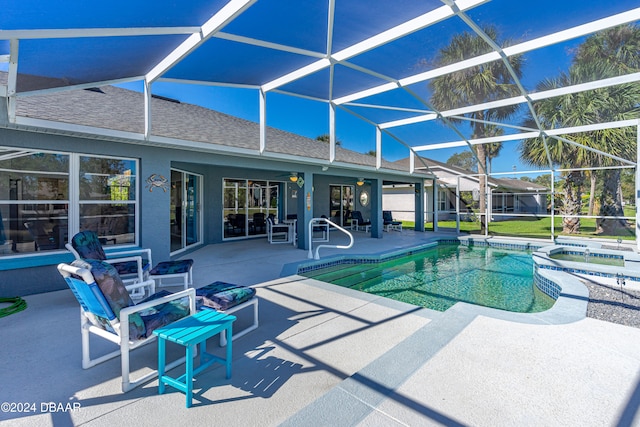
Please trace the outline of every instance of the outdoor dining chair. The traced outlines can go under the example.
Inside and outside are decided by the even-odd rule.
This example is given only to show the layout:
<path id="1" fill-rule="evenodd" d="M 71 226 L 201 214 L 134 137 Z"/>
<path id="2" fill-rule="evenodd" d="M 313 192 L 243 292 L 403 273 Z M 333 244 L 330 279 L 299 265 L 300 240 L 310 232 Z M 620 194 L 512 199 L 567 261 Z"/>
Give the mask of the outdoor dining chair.
<path id="1" fill-rule="evenodd" d="M 273 217 L 269 216 L 266 221 L 267 221 L 267 232 L 268 242 L 273 244 L 278 243 L 292 243 L 293 234 L 293 226 L 289 224 L 275 224 L 275 220 Z"/>
<path id="2" fill-rule="evenodd" d="M 100 260 L 75 260 L 70 264 L 60 263 L 57 268 L 79 302 L 81 309 L 82 368 L 87 369 L 113 358 L 121 356 L 122 390 L 126 392 L 156 377 L 156 369 L 132 381 L 130 369 L 130 351 L 155 341 L 154 330 L 196 312 L 196 302 L 195 289 L 191 288 L 171 294 L 165 290 L 151 296 L 138 304 L 134 304 L 117 271 L 111 264 Z M 90 333 L 119 345 L 119 349 L 92 359 L 90 348 Z M 152 279 L 131 286 L 155 288 Z M 184 357 L 171 363 L 166 369 L 170 369 L 184 362 Z"/>

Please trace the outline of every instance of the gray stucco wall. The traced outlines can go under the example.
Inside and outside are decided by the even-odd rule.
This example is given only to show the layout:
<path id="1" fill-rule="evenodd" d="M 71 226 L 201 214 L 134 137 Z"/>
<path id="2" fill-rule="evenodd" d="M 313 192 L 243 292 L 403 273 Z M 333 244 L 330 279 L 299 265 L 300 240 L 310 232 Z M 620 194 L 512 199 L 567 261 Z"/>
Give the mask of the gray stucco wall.
<path id="1" fill-rule="evenodd" d="M 223 239 L 222 187 L 224 178 L 255 179 L 287 182 L 289 171 L 296 171 L 309 177 L 303 188 L 298 190 L 297 200 L 289 199 L 287 205 L 290 214 L 297 210 L 299 219 L 313 216 L 330 215 L 329 202 L 329 186 L 333 184 L 353 185 L 362 172 L 332 167 L 328 172 L 322 172 L 320 166 L 260 158 L 252 158 L 125 143 L 0 128 L 0 146 L 136 158 L 140 160 L 139 166 L 140 246 L 151 249 L 154 263 L 170 259 L 170 193 L 156 187 L 151 192 L 145 181 L 152 173 L 170 178 L 172 167 L 203 176 L 202 188 L 203 192 L 202 208 L 203 222 L 202 238 L 203 244 L 221 243 Z M 72 261 L 71 255 L 65 251 L 53 251 L 26 256 L 9 258 L 0 256 L 0 296 L 16 296 L 65 289 L 66 285 L 54 268 L 58 263 Z M 380 208 L 373 200 L 367 207 L 359 205 L 358 196 L 362 190 L 368 190 L 371 198 L 378 197 L 369 184 L 356 188 L 355 208 L 361 211 L 364 217 L 373 219 L 372 208 Z M 313 193 L 311 211 L 306 210 L 306 192 Z M 372 182 L 378 182 L 371 179 L 375 173 L 363 174 Z M 300 221 L 298 232 L 303 232 L 304 221 Z M 299 241 L 300 247 L 304 247 L 306 243 L 303 236 Z M 2 107 L 0 102 L 0 117 L 3 117 Z M 288 183 L 289 188 L 296 188 L 293 184 Z"/>

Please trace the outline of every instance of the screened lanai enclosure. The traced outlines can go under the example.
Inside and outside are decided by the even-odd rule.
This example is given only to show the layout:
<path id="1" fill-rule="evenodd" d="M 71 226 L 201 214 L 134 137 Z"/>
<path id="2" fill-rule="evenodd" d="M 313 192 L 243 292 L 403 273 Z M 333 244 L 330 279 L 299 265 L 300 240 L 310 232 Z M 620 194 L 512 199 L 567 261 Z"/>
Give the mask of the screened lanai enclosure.
<path id="1" fill-rule="evenodd" d="M 169 147 L 193 152 L 238 153 L 250 158 L 306 163 L 308 153 L 293 145 L 274 154 L 267 126 L 309 135 L 329 135 L 322 148 L 323 158 L 312 163 L 327 168 L 346 165 L 336 157 L 337 147 L 371 155 L 372 162 L 347 164 L 357 177 L 385 170 L 389 163 L 401 164 L 406 177 L 425 177 L 427 197 L 419 215 L 413 207 L 414 182 L 375 181 L 384 196 L 381 208 L 414 222 L 424 220 L 427 229 L 549 238 L 563 234 L 635 240 L 638 215 L 638 137 L 640 94 L 640 4 L 637 0 L 525 1 L 501 0 L 265 0 L 111 1 L 99 4 L 83 1 L 0 1 L 0 71 L 7 73 L 0 90 L 3 129 L 58 135 L 75 135 L 148 147 Z M 27 210 L 42 211 L 58 229 L 46 244 L 58 247 L 87 220 L 112 216 L 110 238 L 134 243 L 138 204 L 132 197 L 146 183 L 132 180 L 137 168 L 136 156 L 117 155 L 109 159 L 73 154 L 56 155 L 64 146 L 39 146 L 42 155 L 22 164 L 19 171 L 0 171 L 8 179 L 0 183 L 0 237 L 24 225 Z M 282 213 L 287 177 L 228 176 L 217 200 L 223 211 L 224 238 L 265 234 L 254 214 Z M 115 110 L 113 122 L 81 126 L 55 113 L 35 117 L 39 99 L 72 91 L 96 90 L 111 84 L 143 92 L 135 128 L 123 128 Z M 258 122 L 256 143 L 250 146 L 239 140 L 219 140 L 206 146 L 185 134 L 159 135 L 159 127 L 171 127 L 171 115 L 159 118 L 151 100 L 162 97 L 224 110 Z M 201 214 L 192 210 L 192 216 L 170 214 L 172 251 L 199 240 Z M 185 191 L 172 191 L 172 206 L 199 205 L 202 194 Z M 176 167 L 173 182 L 198 184 L 204 178 L 197 172 Z M 17 154 L 9 135 L 0 139 L 1 162 Z M 94 177 L 83 194 L 79 184 L 67 185 L 68 178 L 74 176 Z M 339 198 L 329 215 L 342 221 L 345 208 Z M 358 188 L 352 183 L 330 182 L 335 188 Z M 34 167 L 40 171 L 38 182 L 28 181 Z"/>

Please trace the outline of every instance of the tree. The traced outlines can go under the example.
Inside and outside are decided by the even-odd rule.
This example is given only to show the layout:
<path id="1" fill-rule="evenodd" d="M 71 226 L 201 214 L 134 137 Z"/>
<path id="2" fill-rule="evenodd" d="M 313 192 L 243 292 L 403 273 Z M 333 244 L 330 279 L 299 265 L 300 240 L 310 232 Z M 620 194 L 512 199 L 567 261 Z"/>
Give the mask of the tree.
<path id="1" fill-rule="evenodd" d="M 543 100 L 534 104 L 534 109 L 543 128 L 570 127 L 639 117 L 640 87 L 636 84 L 624 84 L 616 86 L 560 96 Z M 543 81 L 538 85 L 537 90 L 545 90 L 574 85 L 614 76 L 636 69 L 640 66 L 640 58 L 625 52 L 632 46 L 631 51 L 637 52 L 640 45 L 640 34 L 635 26 L 624 26 L 603 31 L 590 37 L 578 48 L 576 56 L 568 73 L 563 73 L 557 78 Z M 520 147 L 521 157 L 527 163 L 538 166 L 560 166 L 566 169 L 574 169 L 599 166 L 612 166 L 618 163 L 607 156 L 557 140 L 548 140 L 549 155 L 552 165 L 550 165 L 541 138 L 534 138 L 523 142 Z M 636 149 L 635 134 L 631 128 L 598 130 L 565 137 L 578 143 L 616 156 L 629 159 L 634 158 Z M 584 178 L 583 171 L 576 170 L 565 173 L 564 200 L 561 211 L 565 216 L 563 220 L 563 233 L 578 233 L 580 228 L 581 194 Z M 619 169 L 604 170 L 604 187 L 600 199 L 600 216 L 623 216 Z M 625 225 L 623 221 L 608 221 L 598 223 L 606 234 L 614 234 L 616 226 Z M 598 174 L 591 173 L 591 194 L 595 192 L 595 179 Z M 534 126 L 531 116 L 525 125 Z"/>
<path id="2" fill-rule="evenodd" d="M 316 137 L 317 142 L 318 141 L 329 143 L 330 141 L 330 135 L 328 134 L 323 134 Z M 337 146 L 341 145 L 341 141 L 337 139 L 336 140 L 336 146 Z"/>
<path id="3" fill-rule="evenodd" d="M 631 169 L 625 169 L 621 171 L 621 184 L 623 200 L 627 203 L 635 204 L 635 170 Z"/>
<path id="4" fill-rule="evenodd" d="M 588 38 L 577 50 L 575 61 L 576 66 L 593 72 L 594 65 L 597 71 L 604 70 L 605 74 L 598 77 L 602 78 L 640 71 L 640 29 L 634 25 L 623 25 L 599 32 Z M 640 100 L 637 85 L 624 85 L 596 91 L 602 102 L 600 114 L 606 120 L 619 120 L 638 117 L 638 104 Z M 622 203 L 623 201 L 620 169 L 608 169 L 603 171 L 604 179 L 604 187 L 600 199 L 600 216 L 624 216 Z M 610 147 L 621 157 L 629 159 L 635 158 L 635 145 L 636 139 L 631 128 L 617 130 L 594 132 L 600 136 L 600 145 Z M 603 232 L 610 235 L 615 234 L 617 226 L 626 226 L 626 220 L 601 219 L 599 224 Z M 603 158 L 600 164 L 608 167 L 613 164 L 611 158 Z"/>
<path id="5" fill-rule="evenodd" d="M 457 167 L 473 172 L 477 172 L 478 168 L 476 157 L 474 155 L 471 151 L 465 151 L 460 153 L 455 153 L 447 159 L 446 164 Z"/>
<path id="6" fill-rule="evenodd" d="M 434 78 L 429 83 L 432 94 L 430 102 L 435 109 L 440 111 L 517 96 L 520 92 L 506 63 L 501 60 L 492 62 L 467 68 Z M 482 38 L 474 33 L 463 33 L 454 36 L 449 45 L 441 50 L 436 59 L 437 65 L 443 66 L 487 53 L 491 49 Z M 472 120 L 472 139 L 486 137 L 496 130 L 486 121 L 495 121 L 504 119 L 516 113 L 518 106 L 514 105 L 500 108 L 487 109 L 465 114 Z M 480 174 L 479 185 L 480 195 L 479 206 L 482 231 L 486 226 L 486 196 L 485 191 L 488 155 L 486 147 L 481 144 L 476 146 L 479 163 L 478 167 Z M 518 55 L 508 57 L 509 64 L 517 77 L 521 77 L 522 57 Z M 497 31 L 493 26 L 483 30 L 487 36 L 504 47 L 508 42 L 500 43 Z"/>
<path id="7" fill-rule="evenodd" d="M 549 157 L 554 166 L 566 169 L 576 167 L 579 151 L 576 147 L 559 140 L 547 139 L 547 150 L 541 137 L 523 141 L 519 147 L 521 160 L 528 165 L 540 167 L 549 167 Z M 563 187 L 563 202 L 560 207 L 560 212 L 563 216 L 563 233 L 574 234 L 580 232 L 580 221 L 579 216 L 582 205 L 581 195 L 584 178 L 582 171 L 566 171 L 562 173 L 565 180 Z M 546 127 L 548 118 L 540 110 L 542 104 L 538 104 L 537 112 L 540 122 Z M 552 102 L 545 103 L 544 107 L 553 107 Z M 538 86 L 539 91 L 548 86 L 544 84 Z M 529 121 L 524 125 L 530 125 Z"/>

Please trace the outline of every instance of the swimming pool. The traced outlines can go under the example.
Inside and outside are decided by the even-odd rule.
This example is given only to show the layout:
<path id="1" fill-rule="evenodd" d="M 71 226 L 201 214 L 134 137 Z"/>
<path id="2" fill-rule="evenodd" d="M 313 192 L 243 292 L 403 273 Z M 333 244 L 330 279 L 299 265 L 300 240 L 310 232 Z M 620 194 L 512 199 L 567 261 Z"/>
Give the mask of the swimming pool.
<path id="1" fill-rule="evenodd" d="M 300 273 L 307 277 L 365 292 L 440 311 L 444 311 L 460 301 L 514 312 L 531 313 L 544 311 L 553 306 L 555 300 L 539 290 L 533 283 L 533 261 L 530 252 L 518 251 L 499 248 L 441 244 L 432 248 L 391 260 L 373 263 L 340 264 Z"/>

